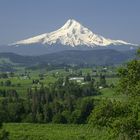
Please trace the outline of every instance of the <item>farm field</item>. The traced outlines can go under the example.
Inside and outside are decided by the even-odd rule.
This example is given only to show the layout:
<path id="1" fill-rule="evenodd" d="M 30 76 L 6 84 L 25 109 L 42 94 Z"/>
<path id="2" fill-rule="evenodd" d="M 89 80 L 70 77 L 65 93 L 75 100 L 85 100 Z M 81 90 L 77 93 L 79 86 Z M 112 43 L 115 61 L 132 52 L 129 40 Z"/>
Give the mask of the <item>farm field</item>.
<path id="1" fill-rule="evenodd" d="M 6 89 L 7 90 L 16 89 L 16 90 L 21 97 L 27 96 L 26 95 L 28 87 L 29 88 L 40 87 L 41 82 L 42 84 L 43 82 L 44 86 L 48 86 L 56 81 L 57 81 L 57 79 L 61 77 L 61 78 L 65 78 L 66 76 L 75 77 L 82 77 L 80 76 L 74 76 L 82 72 L 82 76 L 86 76 L 89 72 L 90 75 L 92 75 L 92 69 L 90 68 L 82 68 L 82 69 L 66 71 L 65 69 L 59 69 L 47 71 L 45 69 L 41 71 L 37 70 L 31 70 L 25 71 L 22 67 L 22 70 L 19 69 L 18 71 L 14 73 L 14 76 L 6 78 L 0 78 L 0 82 L 1 84 L 0 89 L 2 90 Z M 106 88 L 101 90 L 101 91 L 103 97 L 105 92 L 105 97 L 108 96 L 109 98 L 109 96 L 113 97 L 114 95 L 114 89 Z M 109 85 L 114 84 L 112 85 L 116 85 L 118 82 L 119 78 L 117 77 L 106 77 L 106 83 Z M 94 78 L 96 82 L 99 82 L 99 74 L 102 72 L 98 72 L 98 78 L 97 76 L 93 76 L 93 80 Z M 8 80 L 12 81 L 11 82 L 11 84 L 7 86 L 6 87 L 3 83 Z M 38 84 L 33 84 L 33 80 L 37 80 L 39 81 Z M 97 70 L 99 71 L 102 69 L 98 67 Z M 110 75 L 109 71 L 108 73 L 107 71 L 106 75 Z M 41 74 L 43 78 L 40 77 Z M 107 92 L 109 93 L 106 94 L 106 92 Z M 116 73 L 115 71 L 114 73 Z"/>
<path id="2" fill-rule="evenodd" d="M 107 131 L 104 130 L 90 129 L 91 128 L 87 125 L 72 125 L 54 124 L 36 124 L 12 123 L 7 123 L 9 124 L 5 124 L 4 127 L 5 128 L 10 132 L 10 140 L 100 140 L 105 140 L 107 135 Z"/>

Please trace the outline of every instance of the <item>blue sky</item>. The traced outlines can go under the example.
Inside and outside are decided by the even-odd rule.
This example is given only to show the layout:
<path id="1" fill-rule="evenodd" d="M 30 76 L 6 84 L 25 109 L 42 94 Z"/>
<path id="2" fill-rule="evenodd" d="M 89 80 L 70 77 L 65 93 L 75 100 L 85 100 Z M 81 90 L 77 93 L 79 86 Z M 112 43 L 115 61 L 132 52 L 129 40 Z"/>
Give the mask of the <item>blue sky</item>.
<path id="1" fill-rule="evenodd" d="M 74 19 L 78 21 L 90 29 L 94 32 L 109 38 L 116 39 L 121 39 L 132 43 L 136 43 L 140 44 L 140 0 L 0 0 L 0 44 L 5 44 L 12 43 L 18 40 L 24 39 L 30 37 L 55 30 L 63 25 L 70 18 Z"/>

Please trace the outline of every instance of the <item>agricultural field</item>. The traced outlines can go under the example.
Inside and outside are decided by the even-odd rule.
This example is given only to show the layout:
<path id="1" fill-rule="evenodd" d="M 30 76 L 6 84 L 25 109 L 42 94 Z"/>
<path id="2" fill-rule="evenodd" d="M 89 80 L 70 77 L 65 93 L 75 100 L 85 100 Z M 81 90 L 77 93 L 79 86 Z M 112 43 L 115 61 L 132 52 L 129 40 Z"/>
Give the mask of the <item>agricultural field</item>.
<path id="1" fill-rule="evenodd" d="M 9 123 L 4 125 L 4 128 L 10 132 L 10 140 L 100 140 L 105 140 L 107 135 L 108 135 L 107 131 L 103 130 L 94 129 L 94 130 L 89 127 L 91 126 L 85 125 L 72 125 L 54 124 L 31 124 L 13 123 Z"/>
<path id="2" fill-rule="evenodd" d="M 0 78 L 0 82 L 1 84 L 0 89 L 4 89 L 8 90 L 12 89 L 16 89 L 20 96 L 25 96 L 28 88 L 34 88 L 35 86 L 40 87 L 41 82 L 42 83 L 46 86 L 49 86 L 49 84 L 53 83 L 59 78 L 64 78 L 67 76 L 74 77 L 78 77 L 85 76 L 88 74 L 90 74 L 95 81 L 98 82 L 99 82 L 100 78 L 99 76 L 100 74 L 104 74 L 108 76 L 107 78 L 106 76 L 106 83 L 109 85 L 114 84 L 112 85 L 116 85 L 118 82 L 119 78 L 115 76 L 115 77 L 109 77 L 113 74 L 116 74 L 116 69 L 110 68 L 109 69 L 107 72 L 102 72 L 102 67 L 96 67 L 96 75 L 93 74 L 93 69 L 91 68 L 74 69 L 66 70 L 65 68 L 63 69 L 58 69 L 47 71 L 46 69 L 40 70 L 26 70 L 23 68 L 17 68 L 17 71 L 11 76 L 6 77 L 8 78 Z M 106 90 L 110 92 L 108 94 L 113 97 L 114 95 L 114 89 L 106 88 L 101 90 L 101 93 L 105 93 L 105 97 L 107 96 L 106 94 Z M 11 82 L 11 84 L 7 86 L 1 83 L 5 83 L 8 80 L 12 81 Z M 38 80 L 38 83 L 33 83 L 33 80 Z M 7 75 L 10 75 L 8 72 Z M 82 72 L 82 76 L 81 74 Z"/>

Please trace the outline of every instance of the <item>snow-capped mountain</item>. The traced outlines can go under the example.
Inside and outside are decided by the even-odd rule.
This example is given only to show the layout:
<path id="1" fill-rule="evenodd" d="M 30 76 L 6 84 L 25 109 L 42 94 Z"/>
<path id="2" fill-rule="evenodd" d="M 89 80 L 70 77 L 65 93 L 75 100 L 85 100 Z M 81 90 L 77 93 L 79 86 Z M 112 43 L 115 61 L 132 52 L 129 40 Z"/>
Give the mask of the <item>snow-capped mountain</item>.
<path id="1" fill-rule="evenodd" d="M 38 44 L 43 44 L 44 46 L 57 44 L 61 44 L 61 45 L 74 47 L 79 46 L 85 46 L 92 47 L 92 48 L 96 46 L 101 46 L 118 45 L 132 45 L 134 46 L 136 44 L 132 44 L 121 40 L 114 40 L 106 38 L 105 38 L 102 36 L 96 34 L 91 31 L 87 28 L 82 25 L 78 22 L 72 19 L 69 19 L 61 28 L 55 31 L 48 33 L 47 33 L 40 35 L 27 39 L 15 42 L 16 43 L 10 44 L 13 46 L 27 45 Z"/>

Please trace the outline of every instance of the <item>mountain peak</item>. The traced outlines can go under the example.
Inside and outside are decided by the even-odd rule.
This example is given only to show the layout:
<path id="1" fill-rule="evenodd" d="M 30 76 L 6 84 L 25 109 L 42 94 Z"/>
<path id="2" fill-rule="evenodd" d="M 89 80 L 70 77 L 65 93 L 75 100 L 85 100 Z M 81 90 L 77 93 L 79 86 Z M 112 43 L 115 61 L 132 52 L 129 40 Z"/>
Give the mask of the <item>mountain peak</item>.
<path id="1" fill-rule="evenodd" d="M 55 31 L 48 33 L 47 33 L 37 36 L 27 39 L 19 41 L 11 45 L 25 45 L 37 43 L 48 45 L 57 44 L 61 44 L 65 46 L 70 46 L 74 47 L 79 46 L 86 46 L 91 47 L 100 46 L 117 45 L 133 45 L 133 44 L 125 42 L 126 41 L 118 40 L 113 40 L 105 38 L 102 36 L 96 34 L 91 31 L 87 28 L 80 24 L 80 23 L 73 19 L 69 19 L 61 28 Z"/>
<path id="2" fill-rule="evenodd" d="M 79 22 L 73 19 L 68 19 L 66 23 L 64 24 L 81 24 Z"/>
<path id="3" fill-rule="evenodd" d="M 64 25 L 63 27 L 65 28 L 69 28 L 69 27 L 77 25 L 80 26 L 81 24 L 75 20 L 73 19 L 69 19 Z"/>

